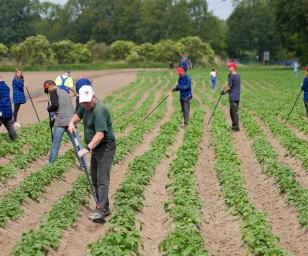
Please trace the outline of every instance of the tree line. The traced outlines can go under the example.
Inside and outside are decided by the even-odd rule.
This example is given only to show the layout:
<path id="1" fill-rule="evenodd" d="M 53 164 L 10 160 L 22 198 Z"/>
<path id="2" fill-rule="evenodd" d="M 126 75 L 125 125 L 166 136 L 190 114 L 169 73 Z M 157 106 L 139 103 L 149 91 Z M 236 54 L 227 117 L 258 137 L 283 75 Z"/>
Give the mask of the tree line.
<path id="1" fill-rule="evenodd" d="M 0 42 L 9 47 L 25 40 L 25 38 L 39 34 L 44 36 L 52 43 L 67 40 L 77 43 L 85 44 L 91 40 L 109 45 L 118 40 L 131 41 L 138 45 L 146 43 L 156 44 L 162 40 L 170 40 L 177 41 L 187 36 L 198 36 L 202 41 L 211 45 L 215 52 L 223 57 L 254 59 L 262 60 L 263 51 L 269 51 L 273 59 L 298 58 L 303 62 L 308 62 L 308 51 L 306 45 L 308 34 L 308 2 L 304 0 L 233 0 L 235 9 L 227 21 L 221 20 L 208 11 L 208 5 L 206 0 L 76 0 L 70 0 L 63 6 L 48 2 L 41 2 L 37 0 L 0 0 Z"/>

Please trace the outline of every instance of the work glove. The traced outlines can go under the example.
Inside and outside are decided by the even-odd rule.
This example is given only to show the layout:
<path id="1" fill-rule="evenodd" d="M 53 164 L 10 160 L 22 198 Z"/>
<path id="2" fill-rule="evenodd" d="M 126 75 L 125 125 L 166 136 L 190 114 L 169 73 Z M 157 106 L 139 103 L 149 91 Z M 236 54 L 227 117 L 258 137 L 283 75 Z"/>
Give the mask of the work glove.
<path id="1" fill-rule="evenodd" d="M 221 92 L 221 95 L 225 95 L 225 93 L 223 89 Z"/>

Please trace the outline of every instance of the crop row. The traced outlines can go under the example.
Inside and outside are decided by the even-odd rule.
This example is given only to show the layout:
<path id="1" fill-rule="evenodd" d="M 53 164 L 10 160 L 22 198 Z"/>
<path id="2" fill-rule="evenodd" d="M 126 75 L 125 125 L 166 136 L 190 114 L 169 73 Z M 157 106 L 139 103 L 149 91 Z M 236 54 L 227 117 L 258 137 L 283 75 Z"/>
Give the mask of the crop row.
<path id="1" fill-rule="evenodd" d="M 204 242 L 198 226 L 202 221 L 200 210 L 202 203 L 198 195 L 195 181 L 193 177 L 193 169 L 196 164 L 200 154 L 199 145 L 200 144 L 204 128 L 204 114 L 198 102 L 194 100 L 192 106 L 194 110 L 193 115 L 189 124 L 185 131 L 183 143 L 177 152 L 177 158 L 172 161 L 168 176 L 170 179 L 170 183 L 168 189 L 173 197 L 165 203 L 165 209 L 174 224 L 172 229 L 166 238 L 160 245 L 160 250 L 164 252 L 164 255 L 208 255 L 204 247 Z"/>
<path id="2" fill-rule="evenodd" d="M 279 247 L 277 237 L 273 235 L 271 228 L 266 219 L 265 213 L 258 211 L 252 203 L 250 202 L 248 194 L 245 188 L 245 181 L 240 172 L 240 162 L 235 152 L 234 151 L 230 132 L 224 116 L 221 110 L 217 109 L 214 120 L 212 122 L 211 130 L 213 135 L 213 139 L 212 143 L 214 148 L 216 160 L 215 168 L 217 172 L 219 181 L 227 204 L 232 208 L 232 213 L 240 218 L 242 231 L 242 239 L 250 252 L 254 255 L 286 255 L 285 251 Z M 212 106 L 206 98 L 203 98 L 204 102 Z"/>

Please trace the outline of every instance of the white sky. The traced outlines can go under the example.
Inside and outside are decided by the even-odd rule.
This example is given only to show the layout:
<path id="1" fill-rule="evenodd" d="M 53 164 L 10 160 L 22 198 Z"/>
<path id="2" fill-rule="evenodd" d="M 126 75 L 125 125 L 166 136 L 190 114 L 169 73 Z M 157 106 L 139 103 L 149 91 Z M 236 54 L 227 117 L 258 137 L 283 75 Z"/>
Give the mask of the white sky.
<path id="1" fill-rule="evenodd" d="M 226 20 L 232 12 L 233 9 L 231 0 L 207 0 L 209 11 L 212 11 L 214 15 L 218 16 L 221 20 L 222 19 Z M 66 0 L 48 0 L 51 2 L 59 4 L 64 4 L 68 1 Z M 42 1 L 44 0 L 40 0 Z"/>

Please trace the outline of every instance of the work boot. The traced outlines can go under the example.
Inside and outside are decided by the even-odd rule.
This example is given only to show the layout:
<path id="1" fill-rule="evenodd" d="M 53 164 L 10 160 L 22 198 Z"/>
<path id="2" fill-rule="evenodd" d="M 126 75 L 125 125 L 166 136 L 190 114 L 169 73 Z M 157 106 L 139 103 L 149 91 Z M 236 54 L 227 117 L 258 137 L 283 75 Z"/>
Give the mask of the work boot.
<path id="1" fill-rule="evenodd" d="M 103 212 L 102 212 L 98 209 L 96 209 L 93 214 L 89 217 L 93 222 L 99 223 L 103 223 L 104 221 L 104 216 Z"/>

